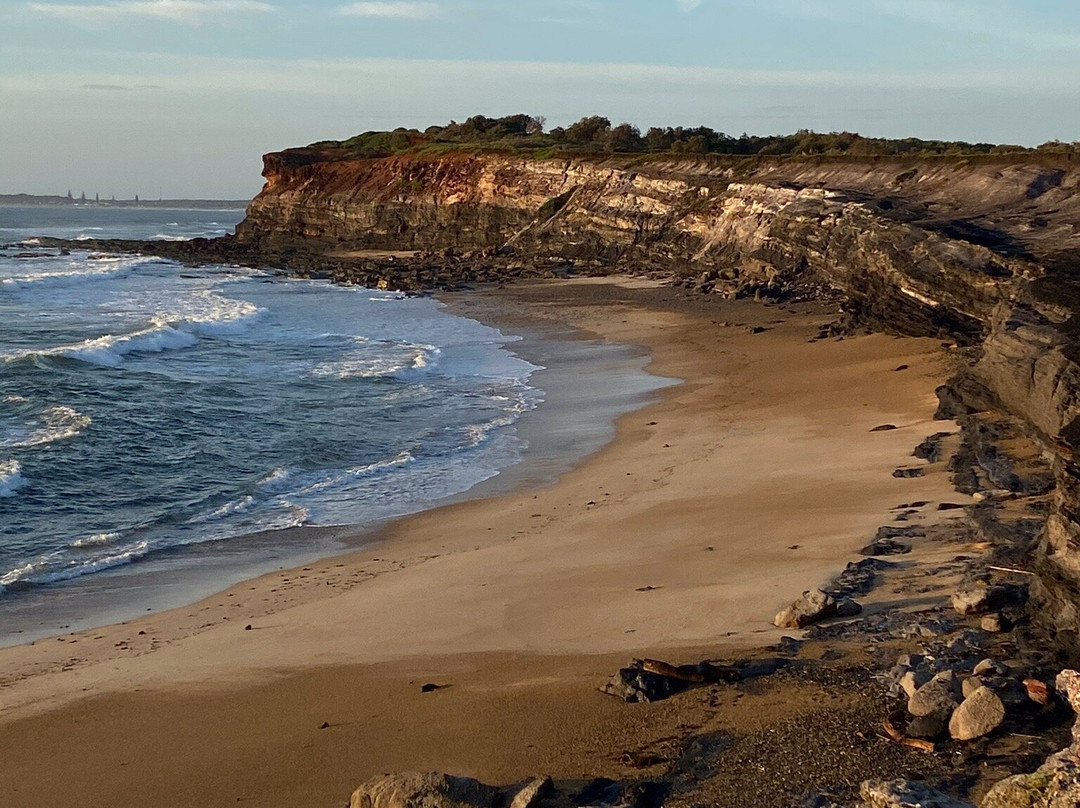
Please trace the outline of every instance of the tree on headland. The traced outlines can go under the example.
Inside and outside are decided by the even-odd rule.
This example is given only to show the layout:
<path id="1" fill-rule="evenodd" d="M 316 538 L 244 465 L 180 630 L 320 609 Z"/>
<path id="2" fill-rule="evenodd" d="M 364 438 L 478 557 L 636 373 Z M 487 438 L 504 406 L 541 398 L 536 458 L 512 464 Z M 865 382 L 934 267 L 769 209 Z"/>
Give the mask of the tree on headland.
<path id="1" fill-rule="evenodd" d="M 70 189 L 68 189 L 66 197 L 69 201 L 73 201 L 73 197 L 72 192 Z"/>
<path id="2" fill-rule="evenodd" d="M 135 204 L 138 205 L 140 200 L 138 194 L 135 194 L 134 199 Z"/>
<path id="3" fill-rule="evenodd" d="M 578 143 L 601 143 L 611 129 L 611 123 L 608 118 L 600 116 L 588 116 L 566 128 L 565 133 L 567 141 Z"/>
<path id="4" fill-rule="evenodd" d="M 610 119 L 600 115 L 587 116 L 574 123 L 545 131 L 546 117 L 539 115 L 518 114 L 494 118 L 478 115 L 442 126 L 431 126 L 423 130 L 400 128 L 390 131 L 369 131 L 344 141 L 324 141 L 311 146 L 343 148 L 354 158 L 372 158 L 411 153 L 442 153 L 455 150 L 485 150 L 541 156 L 582 153 L 713 155 L 733 157 L 752 156 L 916 156 L 990 155 L 1033 151 L 1023 147 L 939 140 L 870 138 L 851 132 L 818 133 L 804 128 L 792 134 L 761 136 L 744 133 L 735 136 L 704 126 L 650 127 L 645 134 L 630 122 L 612 126 Z M 1054 142 L 1039 147 L 1039 152 L 1072 155 L 1080 149 L 1079 144 Z"/>
<path id="5" fill-rule="evenodd" d="M 86 197 L 85 192 L 82 192 L 80 196 L 80 202 L 85 203 L 86 201 Z"/>

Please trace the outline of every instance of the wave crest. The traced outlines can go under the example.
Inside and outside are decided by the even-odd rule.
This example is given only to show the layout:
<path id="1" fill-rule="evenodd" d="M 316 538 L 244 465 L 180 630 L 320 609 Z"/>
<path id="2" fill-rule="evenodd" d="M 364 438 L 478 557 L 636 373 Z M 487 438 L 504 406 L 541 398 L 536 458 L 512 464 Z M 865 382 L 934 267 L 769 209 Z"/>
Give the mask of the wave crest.
<path id="1" fill-rule="evenodd" d="M 12 459 L 0 461 L 0 498 L 5 498 L 14 496 L 17 489 L 26 484 L 26 480 L 21 473 L 21 466 L 18 461 Z"/>
<path id="2" fill-rule="evenodd" d="M 40 417 L 41 426 L 27 434 L 10 437 L 0 442 L 0 447 L 10 449 L 35 447 L 74 437 L 80 434 L 92 423 L 92 419 L 72 408 L 64 406 L 52 406 L 47 408 Z"/>

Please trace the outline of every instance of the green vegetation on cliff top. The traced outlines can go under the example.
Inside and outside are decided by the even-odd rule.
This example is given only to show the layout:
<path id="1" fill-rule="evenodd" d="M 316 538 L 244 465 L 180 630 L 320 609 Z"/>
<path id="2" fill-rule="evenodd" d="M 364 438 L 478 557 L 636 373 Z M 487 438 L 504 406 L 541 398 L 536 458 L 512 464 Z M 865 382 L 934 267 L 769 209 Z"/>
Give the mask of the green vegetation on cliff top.
<path id="1" fill-rule="evenodd" d="M 366 132 L 344 141 L 324 141 L 311 146 L 344 148 L 354 157 L 382 157 L 404 154 L 436 154 L 454 151 L 492 151 L 518 153 L 544 158 L 565 154 L 634 154 L 758 156 L 964 156 L 1033 153 L 1071 155 L 1080 151 L 1080 143 L 1049 142 L 1033 149 L 1021 146 L 905 138 L 901 139 L 870 138 L 847 132 L 825 134 L 802 130 L 790 135 L 758 136 L 733 136 L 705 127 L 653 127 L 644 132 L 627 122 L 614 126 L 608 118 L 589 116 L 569 126 L 545 130 L 545 118 L 521 114 L 498 118 L 474 116 L 461 123 L 454 122 L 421 130 L 400 128 L 392 131 Z"/>

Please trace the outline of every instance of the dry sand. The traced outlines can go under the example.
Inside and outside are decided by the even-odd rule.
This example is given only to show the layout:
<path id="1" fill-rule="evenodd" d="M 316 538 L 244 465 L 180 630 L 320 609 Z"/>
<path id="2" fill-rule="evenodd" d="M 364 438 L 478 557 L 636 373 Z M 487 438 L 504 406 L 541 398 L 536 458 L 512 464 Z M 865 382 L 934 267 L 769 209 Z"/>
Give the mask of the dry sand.
<path id="1" fill-rule="evenodd" d="M 594 690 L 614 668 L 634 654 L 715 655 L 776 640 L 771 615 L 805 589 L 829 580 L 902 502 L 957 499 L 940 468 L 914 480 L 893 478 L 894 468 L 923 464 L 910 456 L 914 444 L 943 426 L 931 418 L 945 369 L 938 342 L 879 335 L 809 342 L 828 315 L 785 311 L 747 303 L 715 303 L 703 316 L 664 306 L 661 292 L 613 286 L 611 280 L 523 284 L 503 293 L 454 301 L 464 314 L 562 320 L 610 340 L 647 345 L 655 374 L 685 380 L 660 394 L 658 402 L 621 418 L 614 442 L 548 487 L 453 505 L 393 523 L 377 548 L 248 581 L 192 606 L 133 622 L 0 651 L 0 805 L 29 807 L 78 800 L 85 805 L 214 805 L 321 806 L 342 804 L 355 783 L 384 770 L 438 768 L 506 782 L 541 770 L 561 778 L 618 773 L 619 753 L 643 733 L 679 727 L 679 707 L 635 711 Z M 454 686 L 422 695 L 418 685 L 428 681 Z"/>

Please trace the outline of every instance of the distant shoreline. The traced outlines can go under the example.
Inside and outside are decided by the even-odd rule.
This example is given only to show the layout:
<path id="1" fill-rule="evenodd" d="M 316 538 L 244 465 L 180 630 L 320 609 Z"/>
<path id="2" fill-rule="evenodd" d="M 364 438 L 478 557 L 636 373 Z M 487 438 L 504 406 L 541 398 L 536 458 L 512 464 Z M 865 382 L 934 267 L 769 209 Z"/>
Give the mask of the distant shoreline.
<path id="1" fill-rule="evenodd" d="M 246 209 L 250 199 L 239 200 L 191 199 L 125 200 L 94 200 L 74 199 L 63 196 L 20 194 L 0 194 L 0 207 L 83 207 L 106 208 L 159 208 L 200 209 Z"/>

